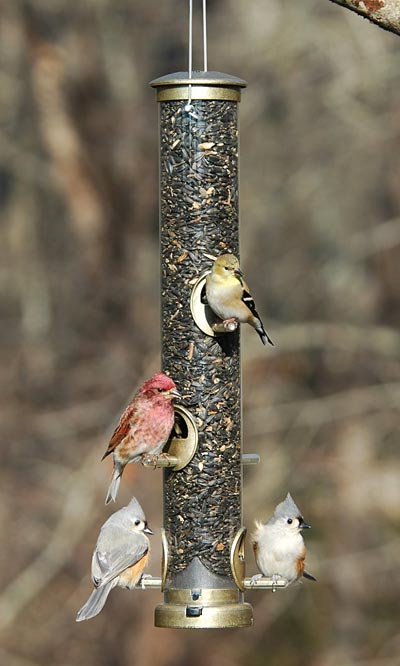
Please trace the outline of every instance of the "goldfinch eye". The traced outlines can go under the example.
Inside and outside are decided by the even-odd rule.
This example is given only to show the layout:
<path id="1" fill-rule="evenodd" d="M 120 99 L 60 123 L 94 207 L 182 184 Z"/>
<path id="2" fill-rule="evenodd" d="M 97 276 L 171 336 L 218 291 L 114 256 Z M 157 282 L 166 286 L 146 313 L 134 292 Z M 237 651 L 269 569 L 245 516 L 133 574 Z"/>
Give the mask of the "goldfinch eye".
<path id="1" fill-rule="evenodd" d="M 290 517 L 287 521 L 288 524 L 292 524 L 293 521 Z"/>

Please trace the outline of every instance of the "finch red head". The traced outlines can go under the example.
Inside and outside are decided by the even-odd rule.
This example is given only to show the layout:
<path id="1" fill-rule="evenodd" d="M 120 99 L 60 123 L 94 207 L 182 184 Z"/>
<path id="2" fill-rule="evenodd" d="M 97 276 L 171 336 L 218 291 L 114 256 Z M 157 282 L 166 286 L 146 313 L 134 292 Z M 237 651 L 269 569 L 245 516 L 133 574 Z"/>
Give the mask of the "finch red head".
<path id="1" fill-rule="evenodd" d="M 106 504 L 116 499 L 120 481 L 124 468 L 128 463 L 137 462 L 144 456 L 157 455 L 167 442 L 174 424 L 174 409 L 171 401 L 180 396 L 172 379 L 159 371 L 141 386 L 123 413 L 110 441 L 103 458 L 113 452 L 114 470 L 112 479 L 106 498 Z"/>

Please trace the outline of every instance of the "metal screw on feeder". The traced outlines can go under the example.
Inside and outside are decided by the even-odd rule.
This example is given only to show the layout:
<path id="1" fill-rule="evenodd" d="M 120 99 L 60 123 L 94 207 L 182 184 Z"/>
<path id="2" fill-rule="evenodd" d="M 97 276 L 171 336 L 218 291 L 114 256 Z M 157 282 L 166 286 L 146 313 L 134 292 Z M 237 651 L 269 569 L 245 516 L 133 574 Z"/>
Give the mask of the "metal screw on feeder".
<path id="1" fill-rule="evenodd" d="M 215 628 L 249 626 L 252 622 L 252 607 L 243 601 L 244 569 L 241 500 L 242 477 L 241 422 L 240 330 L 224 335 L 205 335 L 193 319 L 190 304 L 193 286 L 209 265 L 207 254 L 218 255 L 228 251 L 238 254 L 239 244 L 238 199 L 238 105 L 244 81 L 233 76 L 207 71 L 205 29 L 203 30 L 205 62 L 203 71 L 192 72 L 192 10 L 190 1 L 189 32 L 189 69 L 154 80 L 151 85 L 156 88 L 160 111 L 160 200 L 162 369 L 174 378 L 196 423 L 198 434 L 198 446 L 190 462 L 179 471 L 164 469 L 164 553 L 163 576 L 164 603 L 156 607 L 155 624 L 160 627 L 196 628 Z M 203 24 L 205 28 L 205 2 L 203 2 Z M 246 462 L 258 462 L 254 456 Z"/>

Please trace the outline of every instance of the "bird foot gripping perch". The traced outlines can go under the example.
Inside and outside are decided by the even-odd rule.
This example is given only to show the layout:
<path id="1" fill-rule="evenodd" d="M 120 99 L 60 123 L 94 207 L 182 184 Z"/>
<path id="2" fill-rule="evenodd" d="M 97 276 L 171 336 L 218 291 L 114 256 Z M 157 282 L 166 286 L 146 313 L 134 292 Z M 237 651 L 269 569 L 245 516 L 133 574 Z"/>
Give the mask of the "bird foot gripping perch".
<path id="1" fill-rule="evenodd" d="M 229 333 L 233 332 L 237 329 L 239 325 L 239 321 L 234 318 L 228 318 L 230 319 L 221 320 L 221 323 L 218 322 L 213 325 L 213 330 L 217 333 Z"/>

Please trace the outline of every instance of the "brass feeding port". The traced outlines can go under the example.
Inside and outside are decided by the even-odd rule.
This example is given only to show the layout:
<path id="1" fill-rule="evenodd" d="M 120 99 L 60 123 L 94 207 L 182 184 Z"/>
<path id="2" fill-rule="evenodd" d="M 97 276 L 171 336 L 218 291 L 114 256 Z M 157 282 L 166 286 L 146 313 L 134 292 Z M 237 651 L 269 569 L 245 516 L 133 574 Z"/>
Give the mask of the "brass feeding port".
<path id="1" fill-rule="evenodd" d="M 169 549 L 166 531 L 162 529 L 162 579 L 144 580 L 144 587 L 160 587 L 164 594 L 164 603 L 158 605 L 155 610 L 155 626 L 162 628 L 176 628 L 193 629 L 247 627 L 252 625 L 253 621 L 252 609 L 251 605 L 243 601 L 243 594 L 244 590 L 268 589 L 273 592 L 287 587 L 287 581 L 283 579 L 273 580 L 269 578 L 262 577 L 254 579 L 245 577 L 245 559 L 244 555 L 245 547 L 246 528 L 242 527 L 238 531 L 232 542 L 230 554 L 231 571 L 235 587 L 210 587 L 210 582 L 226 584 L 222 577 L 219 582 L 217 577 L 210 581 L 210 575 L 198 558 L 194 559 L 185 572 L 181 584 L 192 582 L 193 587 L 167 588 L 167 578 Z"/>
<path id="2" fill-rule="evenodd" d="M 198 443 L 198 433 L 195 421 L 191 413 L 183 406 L 178 404 L 174 406 L 175 416 L 175 423 L 172 436 L 164 447 L 163 452 L 154 459 L 152 456 L 143 459 L 142 464 L 146 467 L 153 467 L 170 468 L 174 471 L 178 471 L 187 466 L 192 459 L 197 449 Z"/>

